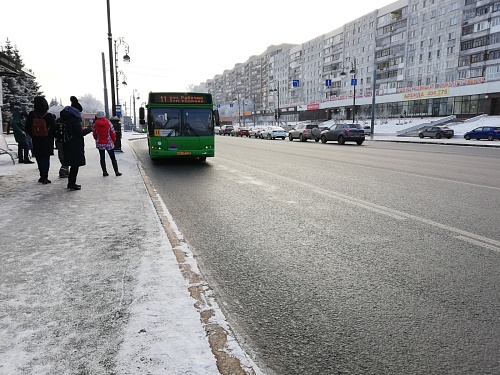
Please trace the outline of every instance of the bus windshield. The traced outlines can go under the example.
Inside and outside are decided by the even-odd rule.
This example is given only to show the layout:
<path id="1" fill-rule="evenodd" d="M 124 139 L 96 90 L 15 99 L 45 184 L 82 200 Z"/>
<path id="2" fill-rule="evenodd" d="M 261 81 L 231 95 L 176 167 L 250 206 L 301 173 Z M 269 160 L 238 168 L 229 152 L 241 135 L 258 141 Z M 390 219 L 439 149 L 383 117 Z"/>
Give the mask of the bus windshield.
<path id="1" fill-rule="evenodd" d="M 151 108 L 149 113 L 152 125 L 150 128 L 150 135 L 158 135 L 171 137 L 182 136 L 208 136 L 213 135 L 212 116 L 212 110 L 203 108 Z"/>

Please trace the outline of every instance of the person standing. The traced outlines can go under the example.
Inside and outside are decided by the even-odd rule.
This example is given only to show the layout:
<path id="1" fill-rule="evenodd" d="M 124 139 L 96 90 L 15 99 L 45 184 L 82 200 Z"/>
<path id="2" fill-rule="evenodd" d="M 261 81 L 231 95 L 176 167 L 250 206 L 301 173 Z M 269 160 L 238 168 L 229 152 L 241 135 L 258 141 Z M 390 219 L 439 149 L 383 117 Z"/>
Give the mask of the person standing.
<path id="1" fill-rule="evenodd" d="M 69 166 L 66 165 L 64 160 L 63 143 L 62 141 L 57 139 L 57 135 L 56 134 L 55 144 L 57 151 L 58 158 L 60 162 L 61 166 L 59 170 L 59 178 L 68 178 L 69 172 Z M 61 118 L 57 118 L 59 119 L 56 119 L 56 130 L 61 124 Z"/>
<path id="2" fill-rule="evenodd" d="M 15 140 L 18 144 L 18 151 L 19 163 L 31 164 L 35 163 L 29 159 L 29 149 L 27 140 L 26 127 L 26 123 L 25 123 L 28 113 L 24 111 L 20 113 L 15 112 L 11 121 L 11 126 L 13 130 Z"/>
<path id="3" fill-rule="evenodd" d="M 55 121 L 52 115 L 47 112 L 49 108 L 48 102 L 46 100 L 43 96 L 36 96 L 34 99 L 34 110 L 28 114 L 26 122 L 26 133 L 32 138 L 33 150 L 37 162 L 40 175 L 39 183 L 46 184 L 52 183 L 51 182 L 48 177 L 50 165 L 50 158 L 53 154 Z M 46 128 L 42 126 L 44 121 Z"/>
<path id="4" fill-rule="evenodd" d="M 103 111 L 97 111 L 93 129 L 93 136 L 96 141 L 96 147 L 99 151 L 100 157 L 100 163 L 104 177 L 109 176 L 106 166 L 105 155 L 106 150 L 111 160 L 114 171 L 116 176 L 120 176 L 123 174 L 119 172 L 117 162 L 114 151 L 114 142 L 116 142 L 116 134 L 113 126 L 110 121 L 106 118 Z"/>
<path id="5" fill-rule="evenodd" d="M 75 96 L 70 96 L 71 106 L 66 106 L 60 113 L 61 120 L 65 123 L 68 141 L 63 144 L 63 151 L 64 163 L 70 167 L 67 188 L 71 190 L 81 190 L 81 185 L 76 184 L 79 167 L 86 164 L 84 148 L 85 148 L 84 140 L 84 136 L 93 131 L 91 127 L 82 130 L 82 118 L 81 113 L 83 109 Z"/>

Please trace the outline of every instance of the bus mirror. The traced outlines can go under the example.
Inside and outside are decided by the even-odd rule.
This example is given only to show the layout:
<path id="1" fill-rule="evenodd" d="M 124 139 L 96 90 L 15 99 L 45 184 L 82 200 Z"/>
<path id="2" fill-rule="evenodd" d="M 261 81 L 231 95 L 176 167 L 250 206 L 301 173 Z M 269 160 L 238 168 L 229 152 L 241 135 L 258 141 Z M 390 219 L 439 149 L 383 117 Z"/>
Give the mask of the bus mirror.
<path id="1" fill-rule="evenodd" d="M 144 121 L 146 120 L 140 119 L 139 122 L 140 125 L 145 125 L 146 122 Z"/>
<path id="2" fill-rule="evenodd" d="M 144 123 L 145 117 L 145 111 L 144 107 L 140 107 L 139 110 L 139 114 L 140 124 L 144 124 L 145 122 Z"/>
<path id="3" fill-rule="evenodd" d="M 215 122 L 216 126 L 220 126 L 220 119 L 218 110 L 215 110 L 214 113 Z"/>

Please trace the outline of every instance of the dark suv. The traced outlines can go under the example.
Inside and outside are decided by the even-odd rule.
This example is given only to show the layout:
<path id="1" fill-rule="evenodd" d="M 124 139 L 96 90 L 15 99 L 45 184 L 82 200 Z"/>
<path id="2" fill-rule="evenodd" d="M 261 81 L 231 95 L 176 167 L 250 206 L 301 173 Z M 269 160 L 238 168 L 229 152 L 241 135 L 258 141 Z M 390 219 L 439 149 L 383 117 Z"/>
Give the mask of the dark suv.
<path id="1" fill-rule="evenodd" d="M 436 126 L 431 126 L 433 127 L 429 127 L 425 128 L 419 132 L 419 137 L 422 138 L 427 137 L 440 139 L 443 137 L 445 137 L 449 139 L 453 137 L 454 135 L 454 130 L 444 126 L 440 127 Z"/>
<path id="2" fill-rule="evenodd" d="M 289 131 L 288 134 L 289 141 L 293 141 L 294 139 L 298 139 L 303 142 L 307 141 L 309 139 L 314 139 L 317 143 L 320 139 L 320 131 L 318 125 L 312 124 L 298 124 Z"/>
<path id="3" fill-rule="evenodd" d="M 336 124 L 331 126 L 330 129 L 322 131 L 320 137 L 322 143 L 326 143 L 328 141 L 336 141 L 342 145 L 347 141 L 353 141 L 360 145 L 365 141 L 365 132 L 361 125 L 357 124 L 350 124 Z"/>
<path id="4" fill-rule="evenodd" d="M 231 133 L 234 128 L 232 125 L 223 125 L 220 130 L 219 133 L 219 135 L 231 135 Z"/>

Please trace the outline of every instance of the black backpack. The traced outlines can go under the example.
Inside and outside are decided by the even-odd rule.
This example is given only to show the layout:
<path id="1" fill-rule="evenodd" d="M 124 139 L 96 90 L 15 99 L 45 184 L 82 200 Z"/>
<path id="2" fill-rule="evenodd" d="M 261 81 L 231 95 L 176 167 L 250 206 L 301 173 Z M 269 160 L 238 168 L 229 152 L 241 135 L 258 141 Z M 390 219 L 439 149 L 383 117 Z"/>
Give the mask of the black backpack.
<path id="1" fill-rule="evenodd" d="M 54 135 L 57 142 L 64 143 L 66 143 L 70 141 L 71 137 L 69 137 L 67 130 L 67 126 L 65 122 L 59 118 L 56 122 L 55 133 Z"/>

